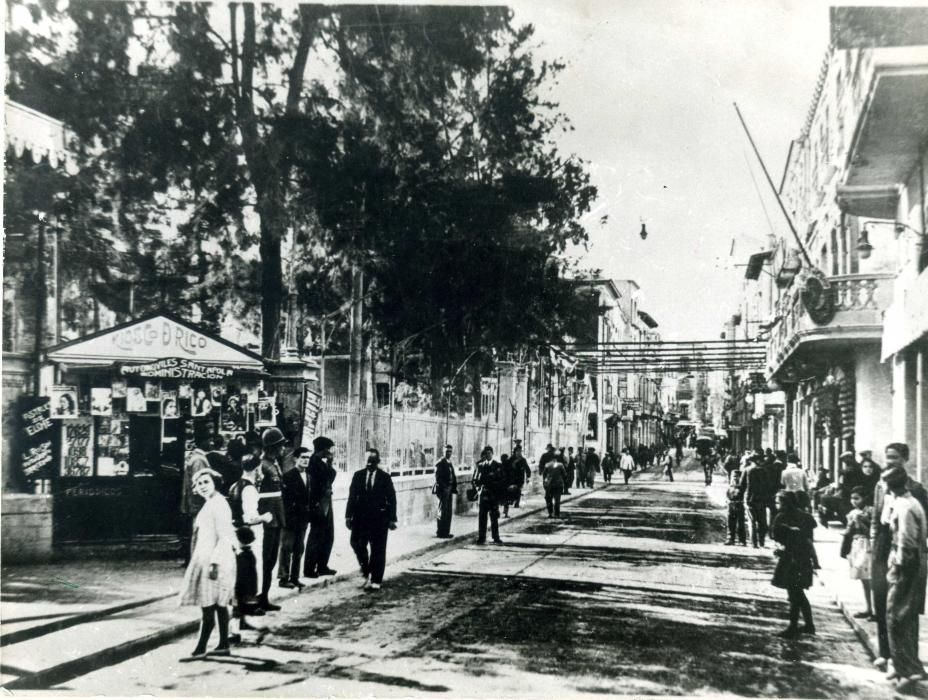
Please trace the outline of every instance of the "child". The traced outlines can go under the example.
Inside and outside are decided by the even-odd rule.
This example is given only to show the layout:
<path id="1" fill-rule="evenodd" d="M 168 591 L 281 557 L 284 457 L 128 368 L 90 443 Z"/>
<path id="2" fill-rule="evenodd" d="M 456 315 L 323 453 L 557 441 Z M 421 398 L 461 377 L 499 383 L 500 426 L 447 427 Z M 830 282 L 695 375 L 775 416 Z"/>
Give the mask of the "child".
<path id="1" fill-rule="evenodd" d="M 854 614 L 855 618 L 874 619 L 871 604 L 870 582 L 871 576 L 870 568 L 871 554 L 869 534 L 872 515 L 872 506 L 866 505 L 866 493 L 864 487 L 858 486 L 852 489 L 850 498 L 852 509 L 847 515 L 847 528 L 842 541 L 841 556 L 848 559 L 849 567 L 849 575 L 852 580 L 860 580 L 863 588 L 866 605 L 866 610 Z"/>

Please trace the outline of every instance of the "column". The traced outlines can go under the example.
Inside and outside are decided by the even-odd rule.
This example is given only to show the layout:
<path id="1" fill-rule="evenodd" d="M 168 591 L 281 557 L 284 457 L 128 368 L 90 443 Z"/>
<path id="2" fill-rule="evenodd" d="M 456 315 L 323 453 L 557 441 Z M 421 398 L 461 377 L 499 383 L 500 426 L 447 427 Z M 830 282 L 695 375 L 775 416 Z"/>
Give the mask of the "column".
<path id="1" fill-rule="evenodd" d="M 924 484 L 928 478 L 928 344 L 923 341 L 920 348 L 916 350 L 915 420 L 915 435 L 914 454 L 917 479 Z"/>

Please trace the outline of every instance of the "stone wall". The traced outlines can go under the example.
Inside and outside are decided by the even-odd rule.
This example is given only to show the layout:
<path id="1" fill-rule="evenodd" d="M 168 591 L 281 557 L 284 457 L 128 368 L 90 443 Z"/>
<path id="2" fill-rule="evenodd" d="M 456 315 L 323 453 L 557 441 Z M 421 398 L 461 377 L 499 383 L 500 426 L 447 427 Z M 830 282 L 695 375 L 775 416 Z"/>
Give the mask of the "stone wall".
<path id="1" fill-rule="evenodd" d="M 2 533 L 2 564 L 47 561 L 52 558 L 52 514 L 53 496 L 47 495 L 4 493 L 2 497 L 2 517 L 0 517 L 0 533 Z"/>

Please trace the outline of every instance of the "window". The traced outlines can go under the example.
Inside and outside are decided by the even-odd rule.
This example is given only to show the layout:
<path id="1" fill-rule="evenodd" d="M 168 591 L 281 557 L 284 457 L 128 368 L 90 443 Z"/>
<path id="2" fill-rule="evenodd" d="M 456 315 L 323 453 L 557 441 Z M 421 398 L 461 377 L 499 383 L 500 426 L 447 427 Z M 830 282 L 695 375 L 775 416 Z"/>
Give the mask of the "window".
<path id="1" fill-rule="evenodd" d="M 376 406 L 379 408 L 388 407 L 390 400 L 390 387 L 389 383 L 378 382 L 375 386 L 375 392 Z"/>
<path id="2" fill-rule="evenodd" d="M 481 417 L 496 419 L 497 401 L 497 387 L 498 381 L 494 378 L 483 378 L 481 381 Z"/>
<path id="3" fill-rule="evenodd" d="M 611 381 L 609 379 L 605 379 L 604 382 L 605 404 L 609 405 L 613 404 L 614 397 L 613 396 L 613 389 Z"/>
<path id="4" fill-rule="evenodd" d="M 835 275 L 839 274 L 839 263 L 840 257 L 838 245 L 837 229 L 833 226 L 830 232 L 831 258 L 831 274 Z"/>

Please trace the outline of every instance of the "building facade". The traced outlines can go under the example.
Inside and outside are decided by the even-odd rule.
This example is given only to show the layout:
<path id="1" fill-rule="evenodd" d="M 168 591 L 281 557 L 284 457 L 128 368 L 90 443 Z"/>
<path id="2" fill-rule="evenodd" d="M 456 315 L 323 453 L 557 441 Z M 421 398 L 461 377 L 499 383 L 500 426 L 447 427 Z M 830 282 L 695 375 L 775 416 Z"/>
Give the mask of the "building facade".
<path id="1" fill-rule="evenodd" d="M 839 456 L 844 450 L 881 452 L 888 441 L 903 440 L 913 446 L 913 474 L 925 479 L 925 297 L 925 150 L 928 122 L 928 45 L 895 46 L 893 32 L 842 35 L 854 8 L 838 8 L 832 12 L 832 33 L 836 40 L 826 54 L 806 122 L 799 137 L 791 143 L 779 191 L 802 245 L 790 237 L 778 239 L 770 254 L 777 287 L 773 312 L 768 324 L 767 378 L 785 390 L 784 416 L 786 449 L 795 448 L 805 466 L 837 471 Z"/>

